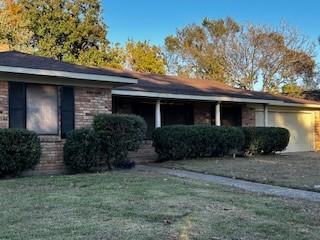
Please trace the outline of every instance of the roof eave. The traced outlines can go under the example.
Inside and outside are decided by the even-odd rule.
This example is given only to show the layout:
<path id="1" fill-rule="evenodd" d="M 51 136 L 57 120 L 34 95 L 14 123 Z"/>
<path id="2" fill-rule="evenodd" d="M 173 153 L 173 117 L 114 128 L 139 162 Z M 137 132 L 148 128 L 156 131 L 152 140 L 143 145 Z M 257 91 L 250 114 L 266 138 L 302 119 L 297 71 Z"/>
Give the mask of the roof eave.
<path id="1" fill-rule="evenodd" d="M 299 107 L 316 108 L 320 108 L 320 105 L 314 104 L 291 103 L 283 102 L 285 101 L 275 100 L 262 99 L 246 98 L 245 97 L 241 98 L 224 96 L 210 96 L 192 95 L 182 94 L 162 93 L 152 92 L 133 90 L 121 90 L 113 89 L 112 92 L 113 95 L 122 96 L 132 96 L 139 97 L 158 98 L 166 99 L 189 100 L 206 101 L 223 102 L 234 102 L 241 103 L 262 104 L 266 104 L 274 106 L 278 106 Z"/>
<path id="2" fill-rule="evenodd" d="M 107 75 L 92 74 L 78 73 L 62 71 L 50 70 L 40 69 L 26 68 L 20 67 L 4 66 L 0 66 L 0 72 L 4 73 L 23 74 L 39 76 L 56 77 L 62 78 L 82 80 L 98 82 L 110 84 L 118 86 L 121 86 L 129 84 L 136 84 L 138 81 L 134 78 L 117 76 Z"/>

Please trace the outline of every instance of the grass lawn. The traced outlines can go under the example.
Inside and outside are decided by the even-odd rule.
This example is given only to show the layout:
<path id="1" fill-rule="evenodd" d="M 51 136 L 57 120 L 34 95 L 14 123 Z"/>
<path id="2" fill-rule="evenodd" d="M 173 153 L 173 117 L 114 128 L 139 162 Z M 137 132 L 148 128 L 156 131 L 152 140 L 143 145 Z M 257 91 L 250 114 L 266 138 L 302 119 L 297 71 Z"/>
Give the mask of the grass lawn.
<path id="1" fill-rule="evenodd" d="M 176 178 L 152 175 L 132 170 L 98 174 L 46 177 L 34 177 L 4 180 L 0 180 L 0 239 L 108 239 L 215 239 L 300 239 L 319 239 L 320 233 L 320 204 L 308 202 L 288 200 L 279 198 L 248 193 L 207 183 Z"/>
<path id="2" fill-rule="evenodd" d="M 257 156 L 249 158 L 236 158 L 234 159 L 230 157 L 221 158 L 199 159 L 195 159 L 176 161 L 170 161 L 157 164 L 158 166 L 181 169 L 218 175 L 225 176 L 270 184 L 314 191 L 320 191 L 320 153 L 312 152 L 305 152 L 303 153 L 292 153 L 263 156 Z"/>

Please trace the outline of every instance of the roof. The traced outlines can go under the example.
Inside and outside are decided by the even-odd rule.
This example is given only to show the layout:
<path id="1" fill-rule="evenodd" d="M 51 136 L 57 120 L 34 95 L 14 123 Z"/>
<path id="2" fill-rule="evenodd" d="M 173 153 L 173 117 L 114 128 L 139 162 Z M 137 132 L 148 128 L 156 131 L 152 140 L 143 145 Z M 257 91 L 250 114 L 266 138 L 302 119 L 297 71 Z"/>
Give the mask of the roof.
<path id="1" fill-rule="evenodd" d="M 149 96 L 168 96 L 168 98 L 175 98 L 175 96 L 181 96 L 181 100 L 184 96 L 188 99 L 204 99 L 215 99 L 225 101 L 234 101 L 236 98 L 240 102 L 245 100 L 253 100 L 249 102 L 264 103 L 262 102 L 278 104 L 275 103 L 300 104 L 311 104 L 320 106 L 319 102 L 279 95 L 275 95 L 263 92 L 251 91 L 235 88 L 218 81 L 211 80 L 191 79 L 181 77 L 153 74 L 132 73 L 138 80 L 137 84 L 120 87 L 113 90 L 113 94 L 118 95 L 124 95 L 126 94 L 134 96 L 143 96 L 142 92 Z M 146 93 L 154 93 L 149 95 Z"/>
<path id="2" fill-rule="evenodd" d="M 110 69 L 90 67 L 74 64 L 59 61 L 52 58 L 37 56 L 16 51 L 9 51 L 5 52 L 0 52 L 0 72 L 22 73 L 26 74 L 43 75 L 62 77 L 72 78 L 76 78 L 90 80 L 105 81 L 109 80 L 105 77 L 117 77 L 120 82 L 129 83 L 136 83 L 136 80 L 132 81 L 135 77 L 128 72 Z M 112 79 L 115 81 L 117 79 Z"/>

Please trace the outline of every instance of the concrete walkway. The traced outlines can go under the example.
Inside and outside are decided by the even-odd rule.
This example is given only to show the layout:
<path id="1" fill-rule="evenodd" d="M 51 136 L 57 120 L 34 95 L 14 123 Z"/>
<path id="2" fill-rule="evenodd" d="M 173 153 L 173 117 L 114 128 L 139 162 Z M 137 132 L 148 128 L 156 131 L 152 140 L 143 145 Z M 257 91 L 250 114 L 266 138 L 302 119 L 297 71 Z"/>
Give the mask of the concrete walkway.
<path id="1" fill-rule="evenodd" d="M 247 181 L 212 175 L 203 174 L 190 171 L 171 169 L 152 166 L 139 165 L 135 167 L 139 171 L 152 172 L 160 174 L 193 179 L 197 180 L 201 180 L 218 184 L 237 188 L 252 192 L 267 194 L 272 195 L 289 198 L 307 200 L 316 202 L 320 202 L 320 193 L 308 191 L 294 189 L 283 187 L 275 186 Z"/>

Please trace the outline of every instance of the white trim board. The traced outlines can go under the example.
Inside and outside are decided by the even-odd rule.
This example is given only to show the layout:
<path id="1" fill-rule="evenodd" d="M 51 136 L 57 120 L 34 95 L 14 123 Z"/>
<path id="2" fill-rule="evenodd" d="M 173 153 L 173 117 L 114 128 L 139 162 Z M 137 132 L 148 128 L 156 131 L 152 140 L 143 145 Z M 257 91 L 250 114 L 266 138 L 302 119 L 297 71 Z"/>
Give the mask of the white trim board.
<path id="1" fill-rule="evenodd" d="M 61 71 L 50 70 L 38 69 L 29 68 L 17 67 L 4 66 L 0 66 L 0 72 L 9 73 L 26 74 L 35 75 L 46 76 L 59 77 L 77 79 L 81 79 L 91 81 L 109 82 L 120 83 L 131 84 L 135 84 L 137 83 L 137 79 L 133 78 L 129 78 L 123 77 L 113 76 L 97 74 L 74 73 L 73 72 Z"/>
<path id="2" fill-rule="evenodd" d="M 320 103 L 319 105 L 315 104 L 305 104 L 287 103 L 283 101 L 277 100 L 257 99 L 243 98 L 211 96 L 191 95 L 182 94 L 160 93 L 141 91 L 119 90 L 113 89 L 112 92 L 113 95 L 124 96 L 149 97 L 152 98 L 175 99 L 186 100 L 213 101 L 229 102 L 248 103 L 253 103 L 268 104 L 274 106 L 280 106 L 297 107 L 320 108 Z"/>

